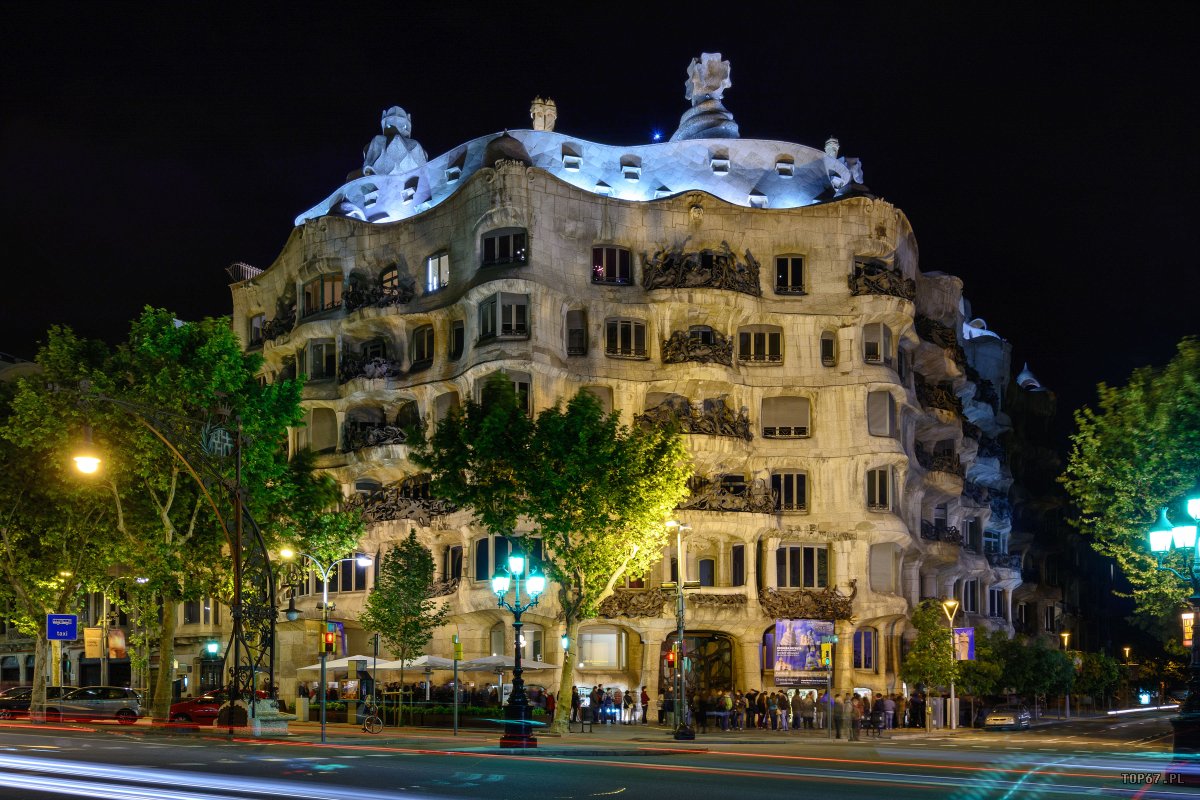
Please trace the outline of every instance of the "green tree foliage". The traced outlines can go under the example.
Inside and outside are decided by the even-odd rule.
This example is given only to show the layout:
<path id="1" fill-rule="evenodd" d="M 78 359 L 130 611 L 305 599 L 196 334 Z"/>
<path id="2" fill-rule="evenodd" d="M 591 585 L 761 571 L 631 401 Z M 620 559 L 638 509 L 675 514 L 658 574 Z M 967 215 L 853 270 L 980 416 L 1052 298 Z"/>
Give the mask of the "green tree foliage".
<path id="1" fill-rule="evenodd" d="M 912 612 L 911 623 L 917 634 L 901 666 L 901 677 L 910 684 L 922 683 L 931 686 L 949 687 L 950 682 L 958 679 L 958 663 L 954 658 L 953 644 L 950 630 L 945 621 L 945 615 L 939 601 L 930 599 L 922 602 Z"/>
<path id="2" fill-rule="evenodd" d="M 958 662 L 959 675 L 958 680 L 962 693 L 971 697 L 971 712 L 970 719 L 975 720 L 975 707 L 977 699 L 1000 693 L 1003 687 L 1001 683 L 1003 672 L 1002 654 L 1009 642 L 1007 634 L 1002 631 L 985 631 L 977 627 L 975 642 L 975 659 Z"/>
<path id="3" fill-rule="evenodd" d="M 682 439 L 673 431 L 622 427 L 616 414 L 605 415 L 594 395 L 581 391 L 568 402 L 543 411 L 531 421 L 518 404 L 510 379 L 496 374 L 485 387 L 486 403 L 468 403 L 439 424 L 428 445 L 418 444 L 413 459 L 432 472 L 434 493 L 472 510 L 477 520 L 492 533 L 514 537 L 521 519 L 529 525 L 522 537 L 542 539 L 547 578 L 554 583 L 569 642 L 576 643 L 579 622 L 595 616 L 598 605 L 624 576 L 639 577 L 659 557 L 666 542 L 665 522 L 687 493 L 686 482 L 691 473 Z M 562 671 L 554 730 L 565 731 L 575 670 L 569 658 Z"/>
<path id="4" fill-rule="evenodd" d="M 114 534 L 111 505 L 106 494 L 78 481 L 66 472 L 66 464 L 44 449 L 18 446 L 12 439 L 0 436 L 0 464 L 4 464 L 0 484 L 0 599 L 6 608 L 5 614 L 23 634 L 35 636 L 32 709 L 35 719 L 44 708 L 47 666 L 43 661 L 47 652 L 46 614 L 75 611 L 82 576 L 102 573 L 110 553 L 105 543 Z M 0 431 L 7 427 L 11 420 L 14 386 L 0 382 Z"/>
<path id="5" fill-rule="evenodd" d="M 1080 658 L 1080 666 L 1075 678 L 1074 691 L 1091 697 L 1094 703 L 1102 702 L 1104 698 L 1116 691 L 1121 677 L 1121 666 L 1116 660 L 1102 653 L 1081 653 Z"/>
<path id="6" fill-rule="evenodd" d="M 1151 626 L 1174 617 L 1187 596 L 1184 585 L 1169 573 L 1158 571 L 1155 559 L 1148 551 L 1147 532 L 1163 506 L 1170 508 L 1176 521 L 1185 519 L 1181 500 L 1200 475 L 1200 342 L 1189 337 L 1179 344 L 1177 353 L 1164 369 L 1146 367 L 1134 371 L 1127 384 L 1116 388 L 1100 383 L 1098 408 L 1085 407 L 1075 413 L 1076 429 L 1067 468 L 1062 480 L 1080 512 L 1076 524 L 1099 552 L 1115 559 L 1134 587 L 1133 597 L 1144 624 Z M 1183 554 L 1175 554 L 1169 562 L 1178 568 Z"/>
<path id="7" fill-rule="evenodd" d="M 1074 660 L 1064 651 L 1049 648 L 1039 639 L 1029 640 L 1022 637 L 1017 637 L 1005 643 L 998 649 L 999 657 L 1004 666 L 1000 682 L 1004 688 L 1024 697 L 1039 698 L 1051 694 L 1071 692 L 1075 677 Z"/>
<path id="8" fill-rule="evenodd" d="M 116 532 L 101 549 L 100 560 L 142 577 L 161 605 L 158 646 L 159 664 L 171 664 L 180 602 L 214 595 L 228 602 L 232 593 L 228 538 L 218 514 L 231 526 L 229 495 L 221 485 L 234 477 L 234 459 L 204 453 L 198 444 L 218 425 L 242 435 L 242 485 L 247 505 L 270 541 L 281 538 L 300 544 L 307 552 L 344 551 L 356 542 L 362 523 L 328 512 L 338 496 L 332 481 L 312 478 L 307 464 L 290 465 L 283 447 L 288 426 L 300 422 L 300 383 L 287 380 L 264 386 L 257 381 L 261 357 L 243 353 L 225 318 L 179 324 L 168 311 L 147 308 L 132 324 L 128 339 L 115 348 L 77 337 L 68 327 L 53 327 L 37 359 L 43 374 L 21 383 L 4 436 L 21 447 L 48 454 L 51 462 L 65 463 L 84 423 L 91 425 L 104 462 L 101 472 L 91 477 L 92 486 L 107 493 Z M 154 717 L 165 720 L 171 699 L 171 670 L 160 670 L 152 693 Z"/>
<path id="9" fill-rule="evenodd" d="M 394 655 L 403 662 L 421 655 L 436 629 L 445 624 L 447 610 L 443 601 L 430 597 L 435 575 L 434 560 L 429 550 L 417 540 L 415 531 L 410 530 L 408 537 L 387 551 L 382 557 L 375 586 L 367 598 L 359 621 L 365 629 L 377 631 Z M 404 670 L 402 665 L 400 683 L 404 686 Z"/>

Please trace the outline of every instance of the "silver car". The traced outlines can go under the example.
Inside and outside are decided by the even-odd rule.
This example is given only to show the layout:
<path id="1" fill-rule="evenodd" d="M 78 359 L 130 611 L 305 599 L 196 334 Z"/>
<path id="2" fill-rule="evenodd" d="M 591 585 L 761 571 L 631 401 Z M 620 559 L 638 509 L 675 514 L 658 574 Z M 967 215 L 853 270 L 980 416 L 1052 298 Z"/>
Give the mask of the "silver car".
<path id="1" fill-rule="evenodd" d="M 140 696 L 134 690 L 123 687 L 101 686 L 90 686 L 81 688 L 69 693 L 60 700 L 53 702 L 47 702 L 46 715 L 48 720 L 114 719 L 121 724 L 134 724 L 143 714 Z"/>
<path id="2" fill-rule="evenodd" d="M 1013 728 L 1028 729 L 1031 724 L 1031 714 L 1025 706 L 1017 704 L 994 707 L 986 716 L 984 723 L 984 728 Z"/>

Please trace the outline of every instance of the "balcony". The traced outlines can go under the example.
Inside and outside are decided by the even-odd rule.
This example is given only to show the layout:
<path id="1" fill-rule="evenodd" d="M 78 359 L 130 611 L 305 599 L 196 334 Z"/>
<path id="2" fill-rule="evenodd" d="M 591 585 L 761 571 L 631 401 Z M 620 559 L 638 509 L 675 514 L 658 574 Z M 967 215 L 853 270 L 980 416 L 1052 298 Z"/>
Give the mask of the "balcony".
<path id="1" fill-rule="evenodd" d="M 921 520 L 921 538 L 926 541 L 941 542 L 963 546 L 963 536 L 957 527 Z"/>
<path id="2" fill-rule="evenodd" d="M 275 318 L 264 323 L 262 330 L 262 338 L 264 342 L 273 340 L 289 332 L 294 328 L 296 320 L 296 307 L 292 305 L 277 314 Z"/>
<path id="3" fill-rule="evenodd" d="M 346 421 L 344 428 L 344 450 L 349 451 L 354 451 L 369 447 L 404 444 L 408 435 L 401 427 L 384 423 L 352 421 Z"/>
<path id="4" fill-rule="evenodd" d="M 920 373 L 914 373 L 916 391 L 919 402 L 926 408 L 932 408 L 953 413 L 961 418 L 963 414 L 962 402 L 949 386 L 931 384 Z"/>
<path id="5" fill-rule="evenodd" d="M 359 509 L 365 522 L 371 523 L 403 519 L 412 520 L 423 526 L 428 526 L 433 518 L 452 513 L 458 508 L 448 501 L 432 496 L 430 489 L 430 478 L 428 474 L 421 473 L 369 493 L 356 494 L 345 503 L 346 509 Z M 455 578 L 435 584 L 433 590 L 441 593 L 430 596 L 441 596 L 457 591 L 459 579 Z"/>
<path id="6" fill-rule="evenodd" d="M 809 434 L 808 426 L 767 426 L 762 428 L 762 435 L 764 438 L 783 439 L 794 439 L 807 438 Z"/>
<path id="7" fill-rule="evenodd" d="M 948 357 L 956 363 L 960 368 L 964 368 L 967 364 L 966 354 L 959 342 L 953 328 L 929 317 L 917 315 L 915 325 L 919 337 L 943 349 Z"/>
<path id="8" fill-rule="evenodd" d="M 343 384 L 357 378 L 375 379 L 380 378 L 395 378 L 403 376 L 402 361 L 380 357 L 370 358 L 343 355 L 340 362 L 338 375 L 339 383 Z"/>
<path id="9" fill-rule="evenodd" d="M 674 363 L 693 362 L 705 364 L 714 363 L 731 366 L 732 362 L 732 341 L 719 331 L 705 331 L 705 335 L 696 335 L 690 331 L 673 331 L 669 339 L 664 341 L 662 359 L 664 363 Z"/>
<path id="10" fill-rule="evenodd" d="M 385 307 L 410 303 L 416 291 L 410 286 L 393 285 L 389 286 L 376 285 L 376 286 L 355 287 L 348 289 L 345 293 L 343 303 L 346 311 L 351 312 L 367 307 Z"/>
<path id="11" fill-rule="evenodd" d="M 694 477 L 689 482 L 690 496 L 676 507 L 682 510 L 695 510 L 764 513 L 772 513 L 777 507 L 776 495 L 763 480 L 757 479 L 750 483 L 708 479 L 703 477 Z"/>
<path id="12" fill-rule="evenodd" d="M 964 473 L 959 454 L 955 452 L 938 452 L 928 453 L 918 441 L 915 446 L 916 459 L 921 466 L 931 472 L 939 472 L 948 473 L 961 478 Z"/>
<path id="13" fill-rule="evenodd" d="M 855 267 L 854 272 L 848 279 L 851 296 L 874 295 L 891 296 L 914 302 L 916 294 L 915 280 L 904 277 L 900 270 L 881 265 L 859 262 Z"/>

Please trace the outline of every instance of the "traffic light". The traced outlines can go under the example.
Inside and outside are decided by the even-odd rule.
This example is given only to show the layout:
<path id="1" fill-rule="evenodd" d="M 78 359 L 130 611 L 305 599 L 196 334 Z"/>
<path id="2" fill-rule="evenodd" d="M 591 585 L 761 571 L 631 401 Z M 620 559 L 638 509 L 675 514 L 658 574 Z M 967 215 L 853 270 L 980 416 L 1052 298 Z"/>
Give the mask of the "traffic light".
<path id="1" fill-rule="evenodd" d="M 831 665 L 831 659 L 832 643 L 824 643 L 820 645 L 821 651 L 821 657 L 822 665 L 828 669 Z"/>
<path id="2" fill-rule="evenodd" d="M 669 650 L 666 654 L 666 661 L 669 668 L 674 668 L 676 661 L 676 654 L 674 650 Z"/>
<path id="3" fill-rule="evenodd" d="M 335 649 L 336 633 L 332 631 L 328 631 L 324 633 L 324 651 L 327 653 L 332 653 Z"/>

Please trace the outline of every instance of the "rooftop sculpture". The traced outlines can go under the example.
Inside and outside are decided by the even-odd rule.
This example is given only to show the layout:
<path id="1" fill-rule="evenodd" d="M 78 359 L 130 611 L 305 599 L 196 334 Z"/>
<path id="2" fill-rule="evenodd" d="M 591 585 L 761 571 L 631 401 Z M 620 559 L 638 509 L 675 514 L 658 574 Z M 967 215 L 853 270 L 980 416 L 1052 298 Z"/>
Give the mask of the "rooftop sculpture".
<path id="1" fill-rule="evenodd" d="M 411 139 L 411 116 L 404 110 L 396 105 L 382 112 L 381 128 L 383 133 L 374 137 L 364 150 L 363 175 L 390 175 L 406 172 L 426 164 L 427 156 L 424 150 L 415 140 Z"/>
<path id="2" fill-rule="evenodd" d="M 685 96 L 692 104 L 692 108 L 682 115 L 679 127 L 671 138 L 672 142 L 690 139 L 739 138 L 739 129 L 731 114 L 721 103 L 724 90 L 731 86 L 729 61 L 722 61 L 720 53 L 702 53 L 699 59 L 693 59 L 688 68 L 688 78 L 685 84 Z"/>

